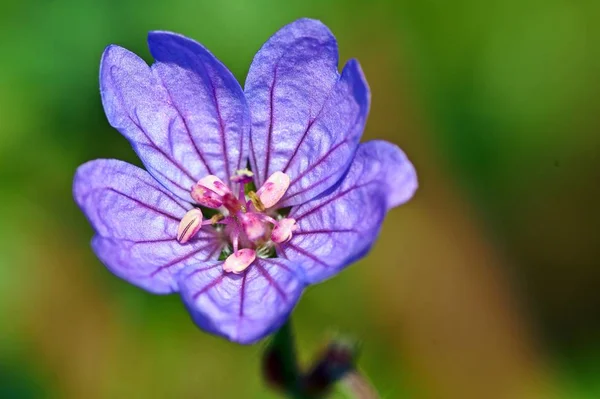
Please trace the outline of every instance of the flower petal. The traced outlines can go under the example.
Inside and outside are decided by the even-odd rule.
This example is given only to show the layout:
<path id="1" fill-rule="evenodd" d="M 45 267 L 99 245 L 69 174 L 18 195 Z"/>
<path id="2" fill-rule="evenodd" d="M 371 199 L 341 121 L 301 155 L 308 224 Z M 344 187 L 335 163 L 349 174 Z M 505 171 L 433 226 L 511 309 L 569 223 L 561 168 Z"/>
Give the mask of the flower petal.
<path id="1" fill-rule="evenodd" d="M 378 173 L 381 179 L 381 182 L 385 184 L 387 196 L 387 210 L 403 204 L 412 198 L 418 187 L 418 181 L 415 168 L 406 155 L 399 147 L 389 142 L 381 140 L 373 140 L 360 145 L 361 157 L 367 159 L 377 160 L 381 169 L 378 172 L 374 171 L 371 173 Z"/>
<path id="2" fill-rule="evenodd" d="M 301 267 L 295 262 L 291 262 L 285 259 L 262 259 L 258 258 L 243 274 L 224 273 L 222 261 L 209 262 L 201 266 L 194 266 L 186 268 L 179 274 L 180 291 L 184 302 L 196 324 L 205 331 L 225 337 L 229 340 L 243 344 L 254 343 L 276 330 L 285 322 L 300 296 L 305 285 L 298 271 Z"/>
<path id="3" fill-rule="evenodd" d="M 108 46 L 102 58 L 100 78 L 103 105 L 110 124 L 128 138 L 149 172 L 162 184 L 182 199 L 190 201 L 190 187 L 205 175 L 215 175 L 227 182 L 236 170 L 246 166 L 250 121 L 248 108 L 241 87 L 226 67 L 201 45 L 185 37 L 167 32 L 151 32 L 148 39 L 150 50 L 157 62 L 150 68 L 140 57 L 118 46 Z"/>
<path id="4" fill-rule="evenodd" d="M 290 260 L 303 263 L 307 282 L 316 283 L 332 276 L 351 263 L 366 255 L 375 241 L 385 214 L 388 209 L 409 199 L 416 188 L 416 175 L 413 167 L 398 147 L 383 141 L 372 141 L 360 145 L 353 162 L 346 176 L 337 186 L 319 198 L 292 209 L 289 216 L 297 220 L 297 229 L 288 243 L 282 244 L 279 250 L 280 255 Z"/>
<path id="5" fill-rule="evenodd" d="M 291 176 L 291 184 L 282 201 L 282 205 L 295 205 L 310 199 L 333 185 L 343 174 L 351 161 L 366 120 L 370 99 L 369 91 L 357 61 L 349 61 L 340 77 L 337 71 L 338 57 L 336 40 L 327 27 L 316 20 L 301 19 L 283 28 L 267 41 L 256 55 L 249 71 L 245 86 L 245 92 L 252 115 L 251 154 L 250 160 L 256 177 L 257 188 L 261 186 L 273 172 L 281 171 Z"/>
<path id="6" fill-rule="evenodd" d="M 97 233 L 92 243 L 93 248 L 97 255 L 110 271 L 127 281 L 148 291 L 156 293 L 167 293 L 176 291 L 178 287 L 174 277 L 180 269 L 190 264 L 196 264 L 209 258 L 218 256 L 219 242 L 210 230 L 203 229 L 185 245 L 178 243 L 176 238 L 179 222 L 192 205 L 175 198 L 145 171 L 127 163 L 115 160 L 95 160 L 78 167 L 74 182 L 74 198 L 88 218 Z"/>

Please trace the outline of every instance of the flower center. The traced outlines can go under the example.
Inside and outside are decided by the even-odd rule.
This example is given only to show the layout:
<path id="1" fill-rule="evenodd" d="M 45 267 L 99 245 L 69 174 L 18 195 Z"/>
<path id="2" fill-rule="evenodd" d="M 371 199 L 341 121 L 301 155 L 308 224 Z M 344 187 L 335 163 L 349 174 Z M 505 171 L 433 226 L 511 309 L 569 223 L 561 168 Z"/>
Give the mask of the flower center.
<path id="1" fill-rule="evenodd" d="M 261 187 L 255 192 L 250 189 L 253 173 L 246 169 L 237 171 L 231 179 L 234 187 L 237 185 L 237 196 L 224 182 L 214 175 L 209 175 L 199 180 L 191 189 L 191 196 L 199 205 L 217 210 L 216 214 L 208 220 L 203 220 L 203 212 L 198 208 L 193 208 L 181 219 L 176 238 L 181 244 L 185 244 L 198 233 L 203 226 L 211 225 L 219 229 L 228 245 L 225 251 L 226 257 L 223 268 L 227 272 L 240 273 L 250 266 L 257 256 L 268 257 L 276 245 L 290 240 L 297 227 L 294 219 L 285 217 L 278 212 L 276 206 L 288 189 L 290 182 L 289 176 L 282 172 L 274 172 Z"/>

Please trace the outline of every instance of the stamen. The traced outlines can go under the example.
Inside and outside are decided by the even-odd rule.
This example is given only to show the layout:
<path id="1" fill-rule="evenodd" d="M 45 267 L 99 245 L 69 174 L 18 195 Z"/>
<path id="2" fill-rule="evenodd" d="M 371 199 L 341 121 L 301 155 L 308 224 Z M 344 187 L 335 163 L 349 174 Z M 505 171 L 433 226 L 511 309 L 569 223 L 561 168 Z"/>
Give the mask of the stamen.
<path id="1" fill-rule="evenodd" d="M 272 174 L 257 192 L 257 194 L 265 208 L 270 208 L 279 202 L 287 190 L 290 184 L 290 179 L 288 175 L 279 171 Z"/>
<path id="2" fill-rule="evenodd" d="M 182 219 L 178 227 L 177 237 L 176 238 L 179 243 L 184 244 L 190 240 L 194 236 L 195 236 L 202 226 L 202 220 L 203 216 L 201 210 L 197 208 L 193 208 L 193 209 L 187 212 Z"/>
<path id="3" fill-rule="evenodd" d="M 239 185 L 238 192 L 238 200 L 243 203 L 247 202 L 246 201 L 245 194 L 245 188 L 244 184 L 240 183 Z"/>
<path id="4" fill-rule="evenodd" d="M 247 248 L 239 250 L 228 256 L 223 265 L 223 270 L 226 272 L 230 272 L 238 274 L 242 272 L 249 267 L 256 257 L 256 251 L 252 249 Z"/>
<path id="5" fill-rule="evenodd" d="M 292 233 L 299 227 L 296 224 L 296 220 L 292 218 L 285 218 L 277 222 L 277 223 L 273 229 L 271 235 L 271 240 L 277 243 L 281 243 L 289 241 L 292 237 Z"/>
<path id="6" fill-rule="evenodd" d="M 231 189 L 215 175 L 205 176 L 192 186 L 191 195 L 198 204 L 217 209 L 219 213 L 207 220 L 202 221 L 202 212 L 198 209 L 191 210 L 181 222 L 178 231 L 177 239 L 183 244 L 197 233 L 202 225 L 211 225 L 230 245 L 223 254 L 226 258 L 222 268 L 226 272 L 241 273 L 259 256 L 273 256 L 277 244 L 290 240 L 293 232 L 297 229 L 296 222 L 293 218 L 285 218 L 267 210 L 271 209 L 282 199 L 290 185 L 290 177 L 282 172 L 274 172 L 258 190 L 246 192 L 250 184 L 253 190 L 252 178 L 254 173 L 246 169 L 236 171 L 230 180 L 238 186 L 233 186 L 238 193 L 234 195 Z"/>
<path id="7" fill-rule="evenodd" d="M 233 248 L 233 252 L 237 252 L 239 247 L 239 231 L 236 226 L 231 234 L 231 239 Z"/>
<path id="8" fill-rule="evenodd" d="M 198 181 L 191 189 L 191 196 L 198 204 L 212 208 L 219 208 L 225 201 L 226 197 L 231 195 L 230 189 L 216 176 L 212 175 L 208 175 Z"/>
<path id="9" fill-rule="evenodd" d="M 212 225 L 216 223 L 218 223 L 224 219 L 224 216 L 221 214 L 216 214 L 209 219 L 202 222 L 202 225 Z"/>
<path id="10" fill-rule="evenodd" d="M 279 222 L 273 218 L 263 213 L 258 213 L 257 216 L 263 221 L 268 222 L 274 225 L 274 226 Z"/>

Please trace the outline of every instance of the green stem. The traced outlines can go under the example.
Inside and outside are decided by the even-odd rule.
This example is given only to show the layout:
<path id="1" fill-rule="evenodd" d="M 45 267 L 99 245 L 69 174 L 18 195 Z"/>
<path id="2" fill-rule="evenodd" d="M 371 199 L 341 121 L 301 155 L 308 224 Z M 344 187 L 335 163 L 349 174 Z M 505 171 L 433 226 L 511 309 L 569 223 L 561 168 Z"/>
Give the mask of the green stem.
<path id="1" fill-rule="evenodd" d="M 294 338 L 292 333 L 291 322 L 289 318 L 284 325 L 276 332 L 270 345 L 272 350 L 280 360 L 282 367 L 283 384 L 289 389 L 297 385 L 299 372 L 296 355 Z"/>
<path id="2" fill-rule="evenodd" d="M 302 384 L 302 375 L 299 369 L 296 353 L 295 343 L 290 320 L 288 320 L 274 335 L 270 345 L 270 349 L 275 356 L 279 359 L 282 369 L 282 381 L 287 395 L 294 399 L 312 399 L 303 392 Z"/>

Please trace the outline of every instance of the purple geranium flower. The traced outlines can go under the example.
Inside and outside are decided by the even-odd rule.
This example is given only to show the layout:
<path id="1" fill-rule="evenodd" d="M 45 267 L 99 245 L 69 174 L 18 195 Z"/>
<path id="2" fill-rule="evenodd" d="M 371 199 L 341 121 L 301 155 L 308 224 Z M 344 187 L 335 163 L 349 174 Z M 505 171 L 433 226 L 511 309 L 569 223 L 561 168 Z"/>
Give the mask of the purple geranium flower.
<path id="1" fill-rule="evenodd" d="M 370 92 L 357 60 L 350 60 L 339 75 L 336 40 L 328 28 L 316 20 L 301 19 L 283 28 L 267 41 L 254 58 L 243 90 L 228 69 L 198 42 L 170 32 L 151 32 L 148 38 L 149 48 L 156 61 L 151 67 L 134 54 L 118 46 L 109 46 L 103 54 L 100 75 L 102 101 L 110 124 L 121 132 L 131 143 L 148 171 L 117 160 L 95 160 L 82 165 L 75 174 L 74 197 L 97 232 L 91 243 L 96 254 L 114 274 L 150 292 L 160 294 L 179 292 L 194 321 L 204 330 L 240 343 L 253 343 L 283 325 L 307 285 L 325 280 L 366 254 L 374 242 L 386 211 L 409 200 L 418 185 L 414 168 L 399 148 L 382 140 L 359 144 L 369 110 Z"/>

